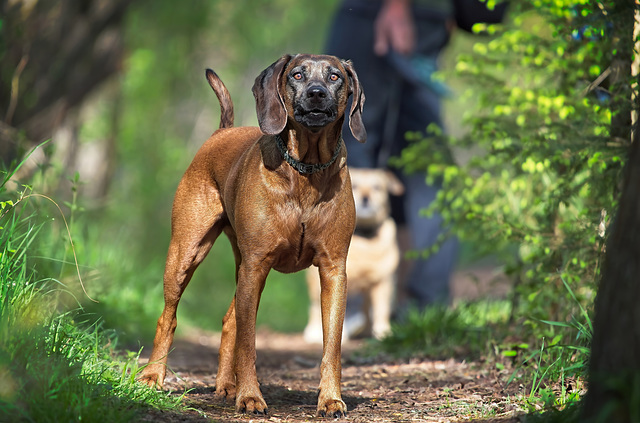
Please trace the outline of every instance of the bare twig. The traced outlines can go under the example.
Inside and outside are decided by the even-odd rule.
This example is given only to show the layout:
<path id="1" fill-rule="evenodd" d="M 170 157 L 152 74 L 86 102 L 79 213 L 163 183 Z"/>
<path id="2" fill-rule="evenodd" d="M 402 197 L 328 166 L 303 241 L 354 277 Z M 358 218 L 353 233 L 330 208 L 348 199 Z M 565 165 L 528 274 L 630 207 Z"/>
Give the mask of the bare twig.
<path id="1" fill-rule="evenodd" d="M 582 95 L 583 96 L 585 96 L 599 86 L 607 77 L 611 75 L 612 71 L 611 67 L 609 67 L 604 71 L 593 81 L 583 90 Z"/>

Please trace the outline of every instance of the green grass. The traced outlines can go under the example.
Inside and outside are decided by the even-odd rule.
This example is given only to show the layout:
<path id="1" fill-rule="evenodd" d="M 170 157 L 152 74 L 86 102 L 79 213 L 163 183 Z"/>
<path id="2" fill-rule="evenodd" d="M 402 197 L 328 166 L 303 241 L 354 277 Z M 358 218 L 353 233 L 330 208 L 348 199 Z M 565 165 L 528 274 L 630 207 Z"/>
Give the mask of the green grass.
<path id="1" fill-rule="evenodd" d="M 593 327 L 590 315 L 580 303 L 568 283 L 563 280 L 565 288 L 579 311 L 578 316 L 572 316 L 565 322 L 543 320 L 540 322 L 548 326 L 544 334 L 540 335 L 536 343 L 538 347 L 530 351 L 525 351 L 520 360 L 519 365 L 508 380 L 507 384 L 517 380 L 528 387 L 529 394 L 523 399 L 531 412 L 535 414 L 538 409 L 544 410 L 541 421 L 577 421 L 581 396 L 586 388 L 584 381 L 587 375 Z"/>
<path id="2" fill-rule="evenodd" d="M 31 203 L 30 188 L 24 188 L 22 193 L 6 193 L 0 184 L 0 195 L 14 199 L 1 201 L 0 224 L 0 422 L 60 422 L 65 421 L 128 422 L 148 408 L 176 408 L 178 401 L 134 381 L 139 369 L 137 363 L 138 353 L 130 353 L 124 356 L 116 353 L 117 338 L 114 332 L 104 331 L 97 318 L 87 314 L 79 307 L 73 292 L 52 270 L 65 262 L 65 244 L 59 245 L 61 259 L 43 258 L 37 242 L 44 232 L 57 230 L 48 218 L 43 218 Z M 71 312 L 64 305 L 76 303 Z M 59 232 L 53 238 L 64 239 Z"/>
<path id="3" fill-rule="evenodd" d="M 580 417 L 581 407 L 580 402 L 576 401 L 569 404 L 562 409 L 554 408 L 548 409 L 541 413 L 533 413 L 526 415 L 523 419 L 523 423 L 577 423 L 581 421 Z"/>
<path id="4" fill-rule="evenodd" d="M 28 328 L 19 328 L 11 333 L 0 348 L 0 365 L 3 389 L 0 405 L 0 421 L 60 422 L 65 421 L 125 422 L 130 421 L 150 407 L 176 408 L 177 402 L 134 381 L 137 370 L 137 354 L 130 354 L 125 357 L 116 357 L 111 343 L 116 339 L 105 335 L 97 324 L 83 329 L 78 327 L 70 314 L 62 314 Z"/>
<path id="5" fill-rule="evenodd" d="M 434 358 L 456 357 L 463 358 L 480 358 L 492 353 L 500 334 L 509 318 L 510 312 L 510 304 L 507 300 L 484 301 L 462 303 L 453 308 L 447 307 L 430 307 L 421 312 L 414 310 L 409 311 L 404 322 L 393 325 L 392 334 L 382 340 L 379 345 L 380 351 L 399 357 L 420 356 Z"/>

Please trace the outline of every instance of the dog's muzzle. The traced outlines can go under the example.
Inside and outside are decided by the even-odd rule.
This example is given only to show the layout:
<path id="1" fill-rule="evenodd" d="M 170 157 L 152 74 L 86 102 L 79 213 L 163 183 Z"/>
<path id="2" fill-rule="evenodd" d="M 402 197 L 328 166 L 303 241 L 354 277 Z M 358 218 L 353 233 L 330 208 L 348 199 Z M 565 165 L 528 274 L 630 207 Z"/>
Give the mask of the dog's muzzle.
<path id="1" fill-rule="evenodd" d="M 327 88 L 321 85 L 313 85 L 306 89 L 294 108 L 294 117 L 296 121 L 311 129 L 320 128 L 334 121 L 337 116 L 337 107 L 334 100 Z"/>

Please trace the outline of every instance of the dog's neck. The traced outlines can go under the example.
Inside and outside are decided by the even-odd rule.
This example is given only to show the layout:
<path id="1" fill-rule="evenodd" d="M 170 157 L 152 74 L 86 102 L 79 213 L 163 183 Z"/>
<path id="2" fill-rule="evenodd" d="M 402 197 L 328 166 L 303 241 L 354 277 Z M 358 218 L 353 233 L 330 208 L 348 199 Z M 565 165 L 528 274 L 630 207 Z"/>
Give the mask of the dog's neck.
<path id="1" fill-rule="evenodd" d="M 289 153 L 287 145 L 280 135 L 275 135 L 277 148 L 286 162 L 299 172 L 301 174 L 312 174 L 324 170 L 333 164 L 336 160 L 340 152 L 343 142 L 341 137 L 337 143 L 333 154 L 329 161 L 322 163 L 306 163 L 296 159 Z"/>
<path id="2" fill-rule="evenodd" d="M 288 127 L 280 134 L 275 136 L 277 148 L 284 159 L 295 169 L 302 174 L 311 174 L 325 169 L 331 166 L 340 155 L 344 143 L 341 134 L 341 127 L 334 126 L 314 132 L 307 130 L 301 130 L 295 127 Z"/>

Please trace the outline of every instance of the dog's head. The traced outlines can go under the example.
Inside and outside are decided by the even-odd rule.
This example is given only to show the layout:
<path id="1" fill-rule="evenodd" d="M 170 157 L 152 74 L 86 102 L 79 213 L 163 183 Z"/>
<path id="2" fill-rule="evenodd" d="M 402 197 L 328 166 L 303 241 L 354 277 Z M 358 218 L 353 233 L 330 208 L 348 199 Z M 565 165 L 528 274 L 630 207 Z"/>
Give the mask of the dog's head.
<path id="1" fill-rule="evenodd" d="M 289 118 L 312 131 L 317 131 L 336 121 L 342 122 L 349 96 L 353 95 L 352 107 L 349 113 L 349 125 L 352 133 L 358 141 L 365 142 L 366 134 L 361 115 L 365 98 L 356 73 L 351 62 L 326 55 L 285 55 L 262 72 L 256 79 L 252 90 L 256 101 L 256 107 L 260 128 L 265 134 L 274 135 L 279 134 L 285 127 Z"/>
<path id="2" fill-rule="evenodd" d="M 400 195 L 404 192 L 404 187 L 394 174 L 389 171 L 380 169 L 358 168 L 350 168 L 350 172 L 352 187 L 356 208 L 356 227 L 363 229 L 367 228 L 371 229 L 379 227 L 389 216 L 390 211 L 389 194 Z"/>

